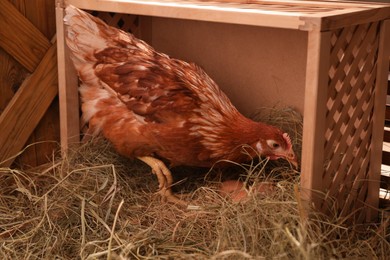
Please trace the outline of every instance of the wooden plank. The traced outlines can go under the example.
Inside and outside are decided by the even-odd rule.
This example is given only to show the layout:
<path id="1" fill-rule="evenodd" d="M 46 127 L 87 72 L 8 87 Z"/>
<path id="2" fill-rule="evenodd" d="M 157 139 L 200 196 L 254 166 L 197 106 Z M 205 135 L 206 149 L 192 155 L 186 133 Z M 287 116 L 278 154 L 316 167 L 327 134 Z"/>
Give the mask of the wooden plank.
<path id="1" fill-rule="evenodd" d="M 12 156 L 16 155 L 23 147 L 32 132 L 46 111 L 52 101 L 58 92 L 57 85 L 57 72 L 56 45 L 53 45 L 48 51 L 30 78 L 24 82 L 7 107 L 0 116 L 0 126 L 1 130 L 0 135 L 0 166 L 10 166 L 13 160 Z"/>
<path id="2" fill-rule="evenodd" d="M 337 10 L 341 8 L 344 9 L 354 8 L 358 7 L 363 8 L 373 8 L 385 5 L 380 3 L 356 2 L 337 0 L 320 0 L 316 1 L 302 0 L 293 0 L 295 1 L 287 0 L 227 0 L 229 1 L 223 0 L 199 0 L 197 1 L 193 0 L 192 3 L 206 4 L 209 2 L 213 3 L 217 2 L 222 3 L 237 3 L 247 5 L 257 4 L 258 5 L 277 5 L 275 8 L 282 7 L 282 10 L 288 10 L 286 6 L 291 6 L 291 10 L 300 10 L 305 7 L 310 8 L 310 7 L 314 8 L 321 7 L 319 8 L 333 9 Z M 313 9 L 309 9 L 312 11 L 313 13 Z M 319 9 L 318 12 L 322 12 Z M 181 2 L 179 1 L 176 0 L 176 2 Z M 172 0 L 168 0 L 172 2 Z"/>
<path id="3" fill-rule="evenodd" d="M 90 0 L 86 1 L 74 0 L 67 0 L 66 3 L 71 4 L 82 9 L 113 12 L 162 17 L 194 20 L 203 21 L 221 22 L 226 23 L 251 25 L 275 27 L 293 29 L 298 29 L 304 27 L 305 21 L 300 20 L 300 14 L 294 13 L 286 13 L 271 11 L 266 11 L 259 9 L 238 8 L 240 6 L 232 6 L 228 4 L 217 4 L 199 5 L 184 1 L 174 1 L 170 2 L 156 1 L 129 0 L 125 1 L 110 1 Z"/>
<path id="4" fill-rule="evenodd" d="M 372 221 L 377 219 L 377 211 L 373 210 L 374 208 L 378 207 L 379 199 L 379 186 L 381 173 L 382 151 L 383 146 L 384 126 L 385 110 L 387 86 L 387 78 L 388 72 L 387 65 L 390 54 L 390 20 L 382 21 L 382 25 L 380 31 L 380 38 L 377 65 L 377 72 L 376 85 L 374 95 L 375 99 L 374 103 L 371 147 L 370 168 L 369 175 L 368 173 L 369 184 L 366 202 L 369 206 L 367 209 L 365 221 Z"/>
<path id="5" fill-rule="evenodd" d="M 344 27 L 353 25 L 369 23 L 383 20 L 390 19 L 390 5 L 387 5 L 380 8 L 376 8 L 371 10 L 352 9 L 345 12 L 341 12 L 338 14 L 333 14 L 329 13 L 327 17 L 323 17 L 321 25 L 320 30 L 325 31 L 332 30 Z"/>
<path id="6" fill-rule="evenodd" d="M 36 67 L 51 45 L 49 41 L 34 25 L 30 22 L 7 0 L 0 0 L 0 46 L 13 57 L 29 71 L 33 72 Z"/>
<path id="7" fill-rule="evenodd" d="M 33 0 L 35 1 L 27 0 L 8 0 L 12 2 L 16 9 L 30 21 L 47 39 L 51 39 L 55 35 L 56 31 L 55 24 L 55 5 L 53 0 Z"/>
<path id="8" fill-rule="evenodd" d="M 58 109 L 58 99 L 55 99 L 27 141 L 27 144 L 34 144 L 27 149 L 16 159 L 15 164 L 21 167 L 29 166 L 34 167 L 45 163 L 50 160 L 53 151 L 57 150 L 60 139 L 60 133 Z M 32 1 L 28 0 L 12 0 L 15 7 L 40 31 L 44 34 L 46 38 L 51 39 L 55 33 L 55 6 L 53 0 L 36 0 Z"/>
<path id="9" fill-rule="evenodd" d="M 27 75 L 26 70 L 19 64 L 7 53 L 4 50 L 0 49 L 0 108 L 0 114 L 4 110 L 8 103 L 12 98 L 19 87 Z"/>
<path id="10" fill-rule="evenodd" d="M 322 33 L 313 31 L 309 32 L 308 39 L 305 92 L 302 150 L 301 177 L 301 193 L 304 200 L 311 200 L 319 209 L 320 205 L 320 201 L 315 191 L 323 191 L 323 185 L 322 175 L 324 171 L 324 155 L 326 106 L 328 82 L 329 59 L 330 47 L 330 40 L 331 32 L 326 32 Z"/>
<path id="11" fill-rule="evenodd" d="M 174 18 L 218 22 L 263 26 L 267 26 L 277 28 L 295 29 L 308 31 L 313 30 L 331 30 L 354 24 L 371 22 L 390 18 L 390 5 L 378 4 L 341 3 L 325 1 L 250 1 L 245 4 L 236 4 L 225 1 L 214 2 L 188 1 L 156 1 L 134 0 L 119 1 L 115 0 L 67 0 L 66 3 L 84 9 L 103 11 L 127 13 L 142 15 Z M 307 12 L 305 9 L 312 7 Z"/>
<path id="12" fill-rule="evenodd" d="M 40 165 L 44 164 L 52 160 L 53 153 L 59 150 L 60 137 L 59 120 L 58 98 L 54 98 L 53 102 L 51 103 L 44 116 L 43 116 L 26 142 L 26 147 L 28 144 L 28 149 L 23 150 L 22 154 L 16 158 L 12 166 L 13 167 L 17 167 L 23 169 L 30 167 L 36 167 Z"/>
<path id="13" fill-rule="evenodd" d="M 57 36 L 58 60 L 59 102 L 60 112 L 61 148 L 63 153 L 66 153 L 71 145 L 77 145 L 80 140 L 80 131 L 79 108 L 78 83 L 78 78 L 70 58 L 69 51 L 65 42 L 65 29 L 63 20 L 64 16 L 64 10 L 61 3 L 57 1 L 56 14 Z"/>

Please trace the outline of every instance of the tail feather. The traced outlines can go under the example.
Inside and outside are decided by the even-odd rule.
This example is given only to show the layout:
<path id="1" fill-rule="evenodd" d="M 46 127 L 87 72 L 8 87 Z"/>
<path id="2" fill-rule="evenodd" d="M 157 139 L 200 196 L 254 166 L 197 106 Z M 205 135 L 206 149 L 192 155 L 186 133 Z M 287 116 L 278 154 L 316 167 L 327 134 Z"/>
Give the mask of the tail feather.
<path id="1" fill-rule="evenodd" d="M 131 58 L 135 50 L 142 53 L 146 56 L 154 53 L 154 49 L 141 40 L 138 39 L 131 34 L 106 24 L 101 20 L 69 4 L 65 9 L 65 13 L 64 22 L 66 26 L 66 33 L 65 37 L 67 45 L 70 51 L 70 56 L 81 81 L 79 89 L 82 106 L 82 124 L 89 122 L 89 133 L 95 135 L 100 132 L 104 123 L 104 117 L 94 120 L 95 115 L 109 113 L 114 110 L 123 115 L 127 113 L 130 118 L 132 113 L 129 112 L 127 106 L 118 98 L 118 94 L 112 89 L 108 83 L 98 77 L 96 71 L 103 66 L 113 67 L 121 65 L 127 58 Z M 107 56 L 105 50 L 117 49 L 121 54 L 119 60 L 113 52 L 113 57 Z M 106 56 L 98 55 L 104 52 Z M 109 103 L 109 109 L 107 109 L 107 103 Z"/>
<path id="2" fill-rule="evenodd" d="M 111 89 L 95 75 L 95 66 L 98 61 L 95 55 L 97 52 L 101 51 L 110 46 L 116 46 L 112 39 L 122 32 L 118 29 L 109 26 L 99 19 L 73 6 L 69 5 L 65 10 L 64 22 L 66 26 L 66 34 L 65 36 L 67 45 L 70 51 L 70 56 L 73 62 L 75 68 L 82 82 L 79 88 L 82 104 L 82 110 L 83 112 L 81 120 L 83 126 L 98 112 L 104 110 L 104 107 L 98 105 L 98 101 L 110 98 L 117 99 L 115 94 L 113 94 Z M 89 133 L 95 135 L 99 133 L 101 129 L 101 125 L 103 121 L 95 121 L 93 125 L 89 124 Z"/>
<path id="3" fill-rule="evenodd" d="M 79 70 L 81 65 L 85 65 L 86 62 L 91 63 L 97 61 L 93 54 L 98 51 L 108 47 L 107 38 L 102 37 L 100 32 L 105 29 L 107 29 L 107 25 L 103 23 L 98 19 L 87 13 L 70 5 L 65 9 L 66 15 L 63 20 L 67 26 L 66 42 L 72 53 L 71 57 L 77 70 Z"/>
<path id="4" fill-rule="evenodd" d="M 87 78 L 92 78 L 85 74 L 89 70 L 93 70 L 94 66 L 97 61 L 95 54 L 107 48 L 125 48 L 129 50 L 134 49 L 142 50 L 142 52 L 151 54 L 154 52 L 153 48 L 143 41 L 138 39 L 131 34 L 114 27 L 109 26 L 100 19 L 69 4 L 65 9 L 65 14 L 64 21 L 67 26 L 66 41 L 68 46 L 72 53 L 71 57 L 75 67 L 78 72 L 81 79 L 86 83 L 83 76 Z"/>

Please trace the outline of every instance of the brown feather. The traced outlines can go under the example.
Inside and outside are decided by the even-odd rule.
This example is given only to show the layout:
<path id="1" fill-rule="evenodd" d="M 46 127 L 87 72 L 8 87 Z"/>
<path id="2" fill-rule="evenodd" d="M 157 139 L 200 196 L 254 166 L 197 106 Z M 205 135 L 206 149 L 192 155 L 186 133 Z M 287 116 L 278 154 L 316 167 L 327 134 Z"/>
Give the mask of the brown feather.
<path id="1" fill-rule="evenodd" d="M 82 104 L 83 117 L 96 132 L 102 132 L 106 138 L 112 142 L 119 153 L 130 157 L 149 156 L 157 156 L 165 158 L 175 165 L 211 166 L 218 161 L 225 159 L 240 162 L 251 159 L 241 151 L 243 146 L 251 146 L 250 155 L 254 156 L 258 151 L 256 147 L 264 147 L 265 141 L 271 139 L 279 142 L 283 149 L 291 148 L 291 143 L 279 129 L 250 120 L 239 113 L 227 97 L 210 77 L 198 65 L 171 58 L 164 54 L 156 52 L 152 47 L 130 34 L 108 26 L 98 19 L 71 6 L 66 8 L 67 15 L 65 19 L 68 29 L 67 42 L 72 54 L 72 59 L 82 82 L 80 89 Z M 264 148 L 264 155 L 268 156 L 268 152 Z"/>

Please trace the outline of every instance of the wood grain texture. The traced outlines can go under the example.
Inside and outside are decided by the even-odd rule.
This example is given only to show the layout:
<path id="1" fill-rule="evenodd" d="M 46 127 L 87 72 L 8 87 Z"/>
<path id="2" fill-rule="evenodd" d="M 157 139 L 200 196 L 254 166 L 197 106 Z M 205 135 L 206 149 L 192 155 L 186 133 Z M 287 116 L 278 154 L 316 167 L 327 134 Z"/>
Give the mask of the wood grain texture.
<path id="1" fill-rule="evenodd" d="M 49 106 L 45 114 L 39 122 L 27 141 L 25 146 L 29 145 L 27 150 L 26 148 L 21 155 L 15 160 L 13 166 L 23 169 L 30 167 L 35 167 L 44 164 L 53 159 L 53 155 L 59 150 L 60 135 L 59 126 L 59 119 L 58 98 L 54 98 L 53 102 Z"/>
<path id="2" fill-rule="evenodd" d="M 251 25 L 264 26 L 278 28 L 296 29 L 306 31 L 313 31 L 311 30 L 324 31 L 331 30 L 363 22 L 366 23 L 390 18 L 390 5 L 369 3 L 357 3 L 346 1 L 292 1 L 284 0 L 270 1 L 266 0 L 260 1 L 242 1 L 238 0 L 228 1 L 185 1 L 181 0 L 163 1 L 151 1 L 129 0 L 125 1 L 107 0 L 103 1 L 97 0 L 67 0 L 66 3 L 84 9 L 144 15 L 185 19 Z"/>
<path id="3" fill-rule="evenodd" d="M 0 114 L 5 108 L 27 75 L 27 73 L 25 69 L 13 59 L 10 55 L 0 48 Z"/>
<path id="4" fill-rule="evenodd" d="M 58 98 L 54 100 L 28 140 L 26 144 L 33 144 L 19 156 L 15 162 L 19 167 L 33 166 L 37 166 L 47 162 L 51 157 L 54 151 L 58 150 L 58 145 L 60 137 L 59 130 Z M 55 6 L 53 0 L 36 0 L 32 1 L 28 0 L 12 0 L 13 4 L 46 38 L 51 39 L 55 34 Z"/>
<path id="5" fill-rule="evenodd" d="M 23 84 L 0 116 L 0 124 L 2 127 L 0 134 L 0 163 L 3 166 L 11 166 L 13 159 L 8 159 L 16 154 L 22 149 L 31 133 L 42 117 L 58 92 L 57 85 L 57 72 L 56 45 L 53 45 L 48 51 L 35 71 Z"/>
<path id="6" fill-rule="evenodd" d="M 382 151 L 384 132 L 384 125 L 386 100 L 388 69 L 388 65 L 390 53 L 390 20 L 382 21 L 380 32 L 379 49 L 377 65 L 377 77 L 375 89 L 375 100 L 373 116 L 373 128 L 371 148 L 370 171 L 368 176 L 370 180 L 366 203 L 374 207 L 378 206 L 379 201 L 379 197 L 378 195 L 379 191 L 381 171 Z M 371 208 L 369 208 L 365 220 L 367 221 L 377 219 L 377 212 Z"/>
<path id="7" fill-rule="evenodd" d="M 57 5 L 56 12 L 57 38 L 58 47 L 58 73 L 60 117 L 61 141 L 61 149 L 63 154 L 66 154 L 70 146 L 76 146 L 80 140 L 80 123 L 79 106 L 78 83 L 78 77 L 70 58 L 69 51 L 65 43 L 65 30 L 63 21 L 64 13 L 64 9 Z"/>
<path id="8" fill-rule="evenodd" d="M 382 8 L 378 8 L 366 10 L 359 10 L 361 9 L 352 10 L 338 14 L 336 13 L 327 17 L 323 17 L 320 30 L 324 31 L 327 30 L 334 30 L 346 26 L 369 23 L 383 20 L 390 19 L 390 5 L 387 6 L 383 6 Z"/>
<path id="9" fill-rule="evenodd" d="M 305 97 L 302 148 L 301 179 L 302 199 L 312 201 L 317 208 L 319 208 L 320 200 L 317 193 L 323 191 L 322 175 L 324 170 L 324 157 L 326 102 L 327 98 L 328 78 L 330 43 L 330 32 L 322 32 L 309 32 L 308 43 L 306 73 Z"/>
<path id="10" fill-rule="evenodd" d="M 124 13 L 153 16 L 195 20 L 239 24 L 253 25 L 275 27 L 297 29 L 304 25 L 305 22 L 301 20 L 299 16 L 295 15 L 281 15 L 277 12 L 261 11 L 261 8 L 255 9 L 238 8 L 241 6 L 232 6 L 231 3 L 213 3 L 208 5 L 196 4 L 184 1 L 172 1 L 171 3 L 145 1 L 106 1 L 90 0 L 86 1 L 74 0 L 67 0 L 66 3 L 84 9 Z"/>
<path id="11" fill-rule="evenodd" d="M 55 33 L 55 5 L 53 0 L 33 0 L 35 1 L 27 0 L 9 0 L 21 14 L 27 18 L 47 39 L 51 39 Z"/>
<path id="12" fill-rule="evenodd" d="M 29 71 L 33 72 L 36 66 L 37 66 L 47 50 L 51 45 L 48 39 L 9 2 L 6 0 L 0 0 L 0 46 L 13 57 Z"/>

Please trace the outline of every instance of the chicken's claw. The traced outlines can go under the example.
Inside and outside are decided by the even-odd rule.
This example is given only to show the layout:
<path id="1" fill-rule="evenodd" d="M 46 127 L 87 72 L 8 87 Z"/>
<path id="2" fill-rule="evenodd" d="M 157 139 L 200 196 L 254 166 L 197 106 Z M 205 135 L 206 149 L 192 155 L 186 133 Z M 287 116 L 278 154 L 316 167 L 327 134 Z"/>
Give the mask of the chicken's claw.
<path id="1" fill-rule="evenodd" d="M 169 202 L 185 206 L 188 206 L 188 203 L 176 197 L 173 193 L 171 189 L 173 183 L 173 179 L 172 175 L 170 171 L 162 161 L 152 157 L 148 156 L 143 156 L 145 157 L 139 157 L 137 158 L 149 165 L 152 169 L 152 171 L 157 177 L 159 185 L 159 189 L 158 193 Z"/>

